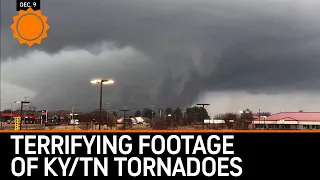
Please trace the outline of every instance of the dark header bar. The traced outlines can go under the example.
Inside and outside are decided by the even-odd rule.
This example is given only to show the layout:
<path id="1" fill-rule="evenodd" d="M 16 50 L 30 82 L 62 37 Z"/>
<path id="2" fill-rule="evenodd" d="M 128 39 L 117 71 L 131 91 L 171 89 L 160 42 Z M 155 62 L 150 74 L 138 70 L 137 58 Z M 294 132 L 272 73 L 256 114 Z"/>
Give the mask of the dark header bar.
<path id="1" fill-rule="evenodd" d="M 17 0 L 16 5 L 16 9 L 17 11 L 24 10 L 24 11 L 31 7 L 32 9 L 36 11 L 36 10 L 40 10 L 40 0 Z"/>

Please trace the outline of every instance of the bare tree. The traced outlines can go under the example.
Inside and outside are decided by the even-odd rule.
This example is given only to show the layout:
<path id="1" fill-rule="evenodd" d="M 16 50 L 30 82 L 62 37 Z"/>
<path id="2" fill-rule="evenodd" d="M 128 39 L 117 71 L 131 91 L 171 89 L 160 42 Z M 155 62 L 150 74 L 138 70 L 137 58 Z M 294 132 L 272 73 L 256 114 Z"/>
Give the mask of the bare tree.
<path id="1" fill-rule="evenodd" d="M 242 129 L 246 129 L 244 130 L 248 129 L 250 124 L 252 123 L 253 119 L 253 114 L 251 110 L 249 109 L 245 109 L 240 115 L 240 117 L 237 122 L 238 128 Z"/>
<path id="2" fill-rule="evenodd" d="M 219 114 L 215 116 L 215 119 L 219 119 L 224 120 L 225 124 L 228 129 L 233 129 L 235 128 L 235 124 L 238 122 L 239 118 L 239 116 L 235 113 L 227 112 L 229 113 Z"/>
<path id="3" fill-rule="evenodd" d="M 116 127 L 116 117 L 115 116 L 111 114 L 112 115 L 108 115 L 107 120 L 107 130 L 108 128 L 113 129 L 113 127 Z"/>
<path id="4" fill-rule="evenodd" d="M 80 125 L 79 128 L 83 130 L 88 130 L 92 127 L 91 126 L 90 114 L 86 113 L 87 114 L 83 114 L 79 116 Z"/>

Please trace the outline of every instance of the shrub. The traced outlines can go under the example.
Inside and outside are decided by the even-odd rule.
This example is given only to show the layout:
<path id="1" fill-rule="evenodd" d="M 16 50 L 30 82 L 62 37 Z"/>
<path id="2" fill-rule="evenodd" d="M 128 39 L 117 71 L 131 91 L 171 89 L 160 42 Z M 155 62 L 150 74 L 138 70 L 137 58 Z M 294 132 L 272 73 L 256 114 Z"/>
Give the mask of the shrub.
<path id="1" fill-rule="evenodd" d="M 169 123 L 167 121 L 160 119 L 153 119 L 150 124 L 152 129 L 159 130 L 168 129 L 169 127 Z"/>
<path id="2" fill-rule="evenodd" d="M 91 123 L 88 121 L 81 123 L 79 127 L 81 130 L 89 130 L 91 127 Z"/>

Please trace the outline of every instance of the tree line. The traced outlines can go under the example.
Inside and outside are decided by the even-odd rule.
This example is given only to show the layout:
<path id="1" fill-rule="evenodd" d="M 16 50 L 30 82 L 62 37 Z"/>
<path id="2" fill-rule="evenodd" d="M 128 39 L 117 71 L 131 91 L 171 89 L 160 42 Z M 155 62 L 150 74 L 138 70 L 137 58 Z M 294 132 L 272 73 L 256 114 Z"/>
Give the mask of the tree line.
<path id="1" fill-rule="evenodd" d="M 131 122 L 130 117 L 146 117 L 146 123 L 150 125 L 154 129 L 170 129 L 177 128 L 180 126 L 185 126 L 194 125 L 194 128 L 203 128 L 203 119 L 211 119 L 206 109 L 202 107 L 195 106 L 193 107 L 189 107 L 183 110 L 177 106 L 175 109 L 167 108 L 155 111 L 151 108 L 146 108 L 129 113 L 128 112 L 124 121 L 129 127 Z M 264 112 L 254 113 L 249 109 L 245 109 L 242 113 L 236 113 L 230 112 L 218 114 L 213 117 L 213 119 L 220 120 L 224 120 L 224 127 L 220 128 L 236 129 L 248 129 L 254 118 L 254 116 L 268 116 L 272 113 L 268 112 Z M 117 119 L 123 116 L 122 112 L 116 111 L 107 111 L 102 108 L 102 121 L 100 121 L 100 110 L 94 110 L 90 112 L 82 113 L 78 113 L 78 118 L 83 129 L 89 128 L 94 124 L 102 123 L 102 124 L 107 126 L 107 128 L 111 128 L 115 127 Z M 70 120 L 69 111 L 60 111 L 55 113 L 58 117 L 64 117 L 60 120 L 66 124 Z M 4 110 L 3 113 L 11 112 L 11 110 Z M 208 127 L 209 128 L 215 124 L 209 124 Z M 214 128 L 218 128 L 220 127 L 211 127 Z M 29 113 L 33 112 L 31 110 Z"/>

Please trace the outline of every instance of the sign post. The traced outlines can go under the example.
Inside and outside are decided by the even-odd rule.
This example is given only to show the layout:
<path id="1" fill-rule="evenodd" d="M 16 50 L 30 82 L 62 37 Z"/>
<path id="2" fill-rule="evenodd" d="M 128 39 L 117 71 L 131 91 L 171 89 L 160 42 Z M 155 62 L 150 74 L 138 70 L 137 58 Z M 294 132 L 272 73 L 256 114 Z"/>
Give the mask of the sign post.
<path id="1" fill-rule="evenodd" d="M 46 124 L 48 119 L 47 114 L 47 110 L 42 110 L 41 119 L 41 127 L 43 130 L 43 124 Z"/>
<path id="2" fill-rule="evenodd" d="M 14 130 L 20 130 L 20 127 L 21 117 L 14 117 Z"/>

